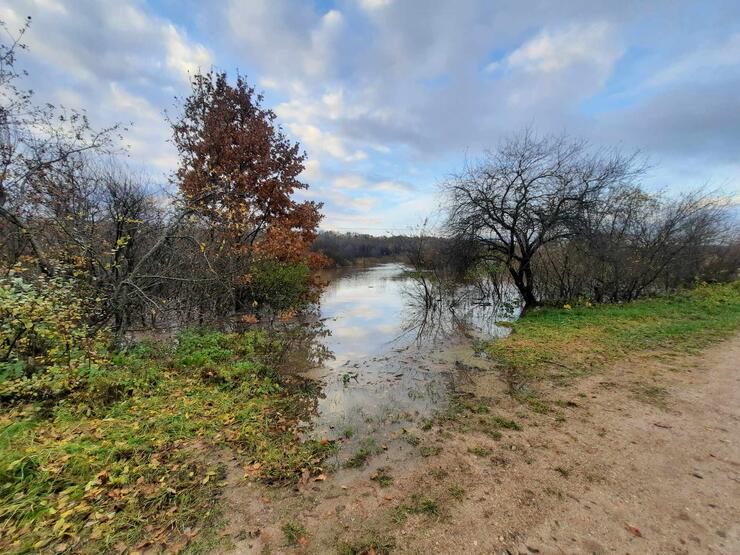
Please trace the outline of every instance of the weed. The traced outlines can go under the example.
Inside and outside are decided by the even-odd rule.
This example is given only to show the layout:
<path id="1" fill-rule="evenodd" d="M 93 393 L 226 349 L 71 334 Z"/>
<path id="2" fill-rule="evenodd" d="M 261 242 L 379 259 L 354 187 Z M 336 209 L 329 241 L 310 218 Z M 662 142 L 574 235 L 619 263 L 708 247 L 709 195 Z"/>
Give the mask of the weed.
<path id="1" fill-rule="evenodd" d="M 510 419 L 496 415 L 490 416 L 490 423 L 496 427 L 506 429 L 518 431 L 522 429 L 520 425 L 516 422 Z"/>
<path id="2" fill-rule="evenodd" d="M 665 408 L 668 397 L 668 389 L 659 386 L 636 383 L 629 387 L 633 395 L 642 402 L 656 406 L 660 408 Z"/>
<path id="3" fill-rule="evenodd" d="M 380 451 L 374 439 L 370 438 L 366 438 L 361 441 L 358 449 L 345 463 L 345 467 L 350 468 L 358 468 L 364 466 L 370 457 L 379 453 Z"/>
<path id="4" fill-rule="evenodd" d="M 354 429 L 351 427 L 346 427 L 342 432 L 342 436 L 347 439 L 349 439 L 353 437 L 355 433 Z"/>
<path id="5" fill-rule="evenodd" d="M 73 392 L 49 402 L 9 407 L 0 417 L 0 464 L 3 486 L 0 490 L 0 519 L 4 520 L 0 548 L 3 553 L 28 552 L 66 548 L 77 553 L 101 553 L 118 543 L 129 545 L 146 544 L 156 551 L 166 545 L 193 542 L 183 530 L 204 530 L 193 540 L 207 542 L 219 519 L 219 496 L 226 483 L 224 467 L 208 460 L 217 445 L 227 446 L 246 457 L 251 478 L 274 482 L 296 481 L 304 471 L 320 473 L 323 459 L 336 450 L 335 442 L 317 441 L 295 442 L 295 430 L 312 405 L 298 379 L 279 375 L 263 363 L 266 350 L 277 349 L 263 332 L 236 334 L 190 331 L 180 335 L 175 345 L 149 344 L 112 354 L 103 371 L 90 367 Z M 105 403 L 97 402 L 97 391 L 116 391 Z"/>
<path id="6" fill-rule="evenodd" d="M 395 546 L 394 539 L 374 533 L 368 535 L 370 536 L 353 542 L 340 545 L 338 553 L 341 555 L 368 555 L 372 554 L 379 555 L 389 555 Z"/>
<path id="7" fill-rule="evenodd" d="M 389 473 L 389 469 L 386 467 L 379 467 L 376 472 L 371 475 L 370 479 L 377 482 L 379 486 L 383 488 L 388 487 L 392 485 L 394 481 L 393 477 Z"/>
<path id="8" fill-rule="evenodd" d="M 543 490 L 544 493 L 551 496 L 555 497 L 561 500 L 564 496 L 563 492 L 557 488 L 545 487 Z"/>
<path id="9" fill-rule="evenodd" d="M 403 439 L 409 444 L 413 446 L 418 446 L 420 443 L 421 439 L 417 436 L 404 431 L 403 435 Z"/>
<path id="10" fill-rule="evenodd" d="M 449 472 L 445 469 L 440 467 L 436 467 L 431 469 L 430 468 L 429 474 L 434 478 L 439 481 L 440 481 L 447 477 Z"/>
<path id="11" fill-rule="evenodd" d="M 430 498 L 416 494 L 413 494 L 406 503 L 404 503 L 395 508 L 392 514 L 393 520 L 398 523 L 404 522 L 408 514 L 421 514 L 429 516 L 440 516 L 440 510 L 437 502 Z"/>
<path id="12" fill-rule="evenodd" d="M 307 537 L 307 532 L 304 526 L 293 522 L 288 522 L 284 523 L 281 529 L 288 545 L 297 545 L 301 539 Z"/>
<path id="13" fill-rule="evenodd" d="M 468 449 L 468 452 L 475 455 L 479 457 L 486 457 L 490 455 L 491 455 L 492 451 L 490 449 L 482 447 L 476 447 Z"/>
<path id="14" fill-rule="evenodd" d="M 548 403 L 540 398 L 533 392 L 530 391 L 526 394 L 520 394 L 516 396 L 520 399 L 519 400 L 527 404 L 531 410 L 537 413 L 541 414 L 545 414 L 549 413 L 551 409 Z"/>
<path id="15" fill-rule="evenodd" d="M 554 468 L 555 471 L 559 473 L 562 477 L 567 478 L 570 476 L 570 471 L 563 467 L 559 466 Z"/>
<path id="16" fill-rule="evenodd" d="M 448 492 L 451 497 L 458 501 L 464 500 L 465 493 L 465 489 L 458 485 L 452 485 L 448 488 Z"/>
<path id="17" fill-rule="evenodd" d="M 419 449 L 420 454 L 424 457 L 437 456 L 442 452 L 442 447 L 438 445 L 434 445 L 424 444 Z"/>

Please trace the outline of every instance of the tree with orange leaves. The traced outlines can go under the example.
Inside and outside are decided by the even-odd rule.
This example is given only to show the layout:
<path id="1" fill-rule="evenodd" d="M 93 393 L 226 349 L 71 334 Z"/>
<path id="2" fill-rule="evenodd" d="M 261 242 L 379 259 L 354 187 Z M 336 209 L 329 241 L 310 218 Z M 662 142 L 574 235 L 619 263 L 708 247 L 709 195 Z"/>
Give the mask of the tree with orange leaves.
<path id="1" fill-rule="evenodd" d="M 322 216 L 320 212 L 321 204 L 310 201 L 298 202 L 292 196 L 297 190 L 306 189 L 307 185 L 299 180 L 306 156 L 300 149 L 300 145 L 291 141 L 276 122 L 275 112 L 262 107 L 263 96 L 250 87 L 241 75 L 233 85 L 229 83 L 226 74 L 211 72 L 194 76 L 192 83 L 192 93 L 184 100 L 182 117 L 173 123 L 174 141 L 180 156 L 180 166 L 177 172 L 179 187 L 190 206 L 224 236 L 231 248 L 244 253 L 252 251 L 284 261 L 297 261 L 305 258 Z"/>
<path id="2" fill-rule="evenodd" d="M 184 101 L 181 117 L 172 123 L 175 144 L 180 156 L 180 165 L 176 175 L 178 184 L 187 204 L 207 225 L 217 256 L 228 258 L 233 281 L 242 285 L 250 282 L 249 267 L 256 260 L 268 260 L 291 264 L 305 264 L 316 268 L 323 260 L 308 249 L 316 237 L 321 215 L 321 204 L 310 201 L 299 202 L 294 199 L 294 192 L 308 188 L 299 178 L 306 157 L 299 144 L 291 141 L 277 123 L 275 112 L 262 107 L 263 97 L 239 75 L 233 84 L 228 81 L 226 73 L 211 72 L 196 75 L 192 80 L 192 92 Z"/>

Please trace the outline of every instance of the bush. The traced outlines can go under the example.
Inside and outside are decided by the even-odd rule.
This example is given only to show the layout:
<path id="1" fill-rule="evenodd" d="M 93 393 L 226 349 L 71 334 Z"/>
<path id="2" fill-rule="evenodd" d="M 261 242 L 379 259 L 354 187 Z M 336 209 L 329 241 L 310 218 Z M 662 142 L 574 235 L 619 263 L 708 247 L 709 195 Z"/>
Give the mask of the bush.
<path id="1" fill-rule="evenodd" d="M 32 283 L 12 274 L 0 282 L 0 400 L 7 401 L 27 399 L 40 399 L 63 396 L 77 388 L 84 380 L 83 372 L 93 372 L 108 363 L 106 347 L 107 337 L 104 332 L 92 330 L 86 322 L 84 305 L 76 292 L 74 283 L 60 279 L 39 278 Z"/>
<path id="2" fill-rule="evenodd" d="M 310 299 L 311 293 L 311 271 L 306 263 L 293 264 L 274 261 L 262 261 L 252 266 L 250 273 L 249 291 L 252 303 L 259 307 L 268 307 L 272 310 L 278 312 L 302 309 Z"/>

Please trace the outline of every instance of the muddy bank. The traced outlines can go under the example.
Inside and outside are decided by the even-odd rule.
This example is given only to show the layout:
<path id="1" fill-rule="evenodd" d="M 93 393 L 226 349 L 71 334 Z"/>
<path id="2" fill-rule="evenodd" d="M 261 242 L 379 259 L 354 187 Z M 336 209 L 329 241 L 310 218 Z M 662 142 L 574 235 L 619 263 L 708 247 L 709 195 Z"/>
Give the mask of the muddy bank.
<path id="1" fill-rule="evenodd" d="M 233 466 L 226 498 L 229 522 L 220 552 L 243 553 L 652 553 L 734 553 L 740 549 L 740 450 L 735 438 L 740 437 L 740 384 L 736 362 L 740 357 L 740 337 L 697 356 L 660 360 L 650 356 L 635 357 L 566 388 L 553 386 L 542 393 L 550 402 L 547 410 L 521 404 L 508 396 L 502 384 L 485 373 L 456 383 L 456 401 L 436 419 L 418 421 L 395 432 L 395 436 L 376 446 L 357 468 L 348 468 L 339 460 L 325 475 L 299 484 L 296 488 L 271 488 L 243 482 L 241 469 Z"/>

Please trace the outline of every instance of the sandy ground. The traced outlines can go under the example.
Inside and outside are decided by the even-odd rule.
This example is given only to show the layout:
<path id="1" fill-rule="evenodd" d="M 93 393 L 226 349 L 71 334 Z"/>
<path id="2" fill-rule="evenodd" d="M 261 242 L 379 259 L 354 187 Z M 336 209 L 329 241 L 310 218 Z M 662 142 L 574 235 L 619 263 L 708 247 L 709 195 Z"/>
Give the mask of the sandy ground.
<path id="1" fill-rule="evenodd" d="M 383 444 L 384 449 L 360 469 L 341 469 L 318 481 L 308 481 L 293 489 L 269 487 L 244 482 L 242 469 L 232 460 L 226 497 L 228 523 L 220 553 L 321 553 L 362 552 L 361 547 L 387 544 L 393 553 L 541 554 L 602 553 L 740 553 L 740 336 L 693 356 L 645 355 L 564 385 L 537 385 L 539 391 L 554 409 L 542 414 L 510 398 L 494 373 L 481 373 L 458 387 L 473 401 L 489 407 L 492 413 L 519 421 L 522 431 L 506 431 L 498 441 L 477 427 L 479 415 L 469 414 L 425 428 L 421 423 Z M 288 521 L 306 528 L 296 545 L 289 545 L 280 528 Z M 388 469 L 394 483 L 382 489 L 372 478 L 380 466 Z M 417 515 L 410 508 L 421 499 L 434 499 L 434 509 Z"/>

